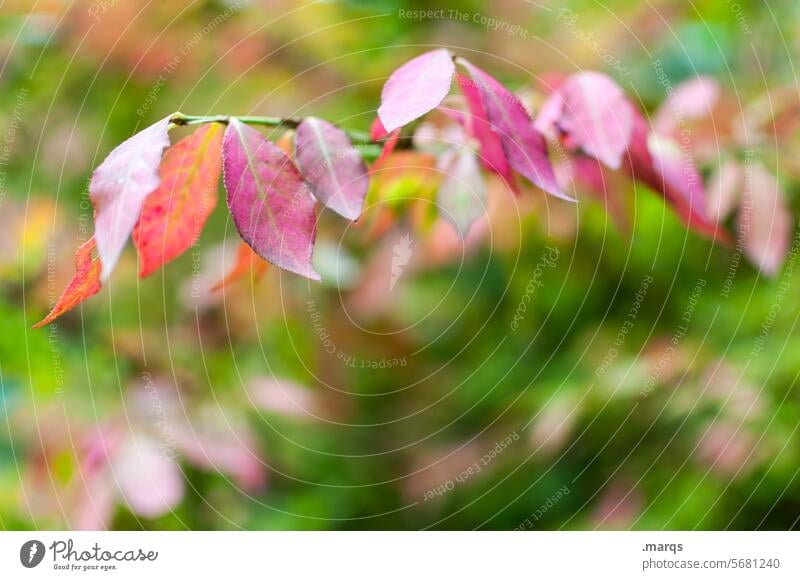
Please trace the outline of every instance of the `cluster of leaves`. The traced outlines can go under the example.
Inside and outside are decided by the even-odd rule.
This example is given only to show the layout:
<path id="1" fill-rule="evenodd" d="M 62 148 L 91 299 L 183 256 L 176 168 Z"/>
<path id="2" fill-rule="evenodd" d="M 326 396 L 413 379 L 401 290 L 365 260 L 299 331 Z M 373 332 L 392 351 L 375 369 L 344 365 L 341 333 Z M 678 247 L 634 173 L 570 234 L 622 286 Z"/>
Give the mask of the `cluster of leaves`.
<path id="1" fill-rule="evenodd" d="M 238 262 L 228 280 L 249 271 L 255 257 L 313 280 L 320 280 L 311 260 L 316 233 L 316 200 L 351 221 L 359 218 L 369 186 L 369 174 L 363 149 L 353 145 L 351 137 L 356 135 L 319 118 L 273 119 L 246 117 L 191 117 L 177 112 L 138 133 L 114 149 L 93 174 L 88 190 L 95 209 L 95 236 L 76 251 L 76 274 L 48 316 L 36 326 L 47 324 L 97 291 L 113 270 L 128 239 L 132 236 L 140 257 L 140 276 L 147 276 L 194 244 L 216 203 L 217 180 L 222 172 L 231 217 L 246 246 L 239 253 Z M 520 175 L 551 196 L 575 202 L 564 190 L 564 175 L 602 196 L 612 208 L 611 172 L 622 171 L 660 193 L 689 228 L 712 239 L 729 242 L 730 236 L 708 212 L 703 180 L 691 156 L 672 134 L 656 131 L 615 82 L 606 75 L 592 71 L 573 74 L 558 84 L 534 118 L 520 99 L 484 70 L 442 48 L 419 55 L 396 70 L 384 85 L 378 114 L 368 138 L 359 136 L 360 145 L 382 142 L 382 150 L 371 170 L 382 164 L 398 143 L 402 128 L 438 108 L 458 127 L 461 136 L 440 152 L 439 168 L 447 175 L 438 192 L 439 208 L 463 236 L 483 212 L 481 168 L 500 177 L 512 191 L 519 192 L 517 180 Z M 253 128 L 253 124 L 288 127 L 290 137 L 275 144 Z M 204 123 L 196 132 L 170 147 L 169 132 L 175 126 Z M 443 105 L 455 81 L 464 99 L 458 108 Z M 558 149 L 560 160 L 554 166 L 549 155 L 549 147 Z"/>

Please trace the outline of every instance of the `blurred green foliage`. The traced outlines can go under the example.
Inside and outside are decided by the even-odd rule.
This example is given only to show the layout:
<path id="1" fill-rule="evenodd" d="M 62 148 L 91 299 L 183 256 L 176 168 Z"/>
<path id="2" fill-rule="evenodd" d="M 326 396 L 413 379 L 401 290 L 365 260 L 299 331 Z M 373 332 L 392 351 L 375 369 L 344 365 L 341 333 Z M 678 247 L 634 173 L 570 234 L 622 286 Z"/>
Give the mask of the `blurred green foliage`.
<path id="1" fill-rule="evenodd" d="M 140 518 L 119 502 L 112 523 L 117 529 L 377 529 L 796 528 L 800 517 L 798 364 L 800 296 L 794 272 L 766 280 L 735 251 L 689 233 L 655 195 L 640 186 L 630 193 L 635 218 L 630 233 L 620 233 L 593 200 L 565 212 L 542 202 L 524 217 L 516 240 L 408 273 L 377 313 L 358 314 L 358 301 L 372 306 L 360 289 L 315 285 L 275 272 L 200 305 L 186 298 L 216 245 L 237 235 L 221 203 L 197 246 L 162 272 L 138 282 L 134 252 L 129 251 L 106 289 L 51 329 L 31 330 L 71 274 L 71 253 L 91 228 L 86 186 L 91 167 L 132 132 L 172 112 L 316 115 L 365 131 L 374 116 L 382 82 L 394 68 L 429 45 L 446 45 L 471 57 L 516 88 L 538 88 L 544 74 L 592 67 L 610 73 L 651 111 L 665 98 L 650 62 L 660 59 L 672 84 L 699 73 L 710 73 L 744 102 L 793 78 L 800 16 L 796 3 L 660 1 L 651 9 L 638 2 L 449 2 L 447 8 L 518 24 L 530 33 L 526 38 L 447 18 L 418 20 L 398 18 L 399 10 L 426 10 L 427 2 L 345 0 L 305 6 L 283 1 L 252 2 L 224 18 L 192 46 L 192 37 L 232 6 L 227 2 L 150 3 L 141 15 L 142 2 L 98 4 L 53 2 L 34 15 L 13 6 L 0 20 L 0 118 L 19 121 L 3 170 L 0 210 L 4 230 L 0 297 L 0 527 L 13 529 L 68 525 L 62 513 L 32 513 L 26 503 L 26 487 L 53 415 L 66 417 L 77 432 L 116 416 L 145 371 L 177 384 L 187 398 L 243 411 L 256 432 L 270 481 L 259 493 L 246 493 L 222 474 L 182 463 L 188 490 L 173 514 L 154 519 Z M 252 406 L 246 388 L 252 378 L 270 375 L 299 382 L 324 402 L 331 419 L 305 420 Z M 324 216 L 321 239 L 344 247 L 364 273 L 384 244 Z M 581 16 L 576 25 L 632 71 L 627 77 L 605 67 L 602 56 L 563 27 L 562 8 Z M 48 458 L 51 493 L 58 495 L 75 475 L 78 448 Z M 308 314 L 311 299 L 338 351 L 360 362 L 351 366 L 328 353 Z M 555 264 L 541 269 L 541 287 L 528 291 L 536 266 L 552 245 L 560 250 Z M 480 459 L 512 432 L 520 437 L 483 466 Z M 510 325 L 525 293 L 532 295 L 516 331 Z M 391 368 L 361 368 L 361 361 L 404 360 Z M 652 279 L 633 321 L 629 314 L 647 277 Z M 797 210 L 797 183 L 787 179 L 782 185 Z M 477 461 L 481 472 L 456 482 L 458 475 Z M 704 281 L 687 323 L 684 319 L 699 281 Z M 615 343 L 628 319 L 633 323 L 620 344 Z M 453 489 L 425 498 L 450 480 Z M 45 218 L 34 222 L 36 202 Z"/>

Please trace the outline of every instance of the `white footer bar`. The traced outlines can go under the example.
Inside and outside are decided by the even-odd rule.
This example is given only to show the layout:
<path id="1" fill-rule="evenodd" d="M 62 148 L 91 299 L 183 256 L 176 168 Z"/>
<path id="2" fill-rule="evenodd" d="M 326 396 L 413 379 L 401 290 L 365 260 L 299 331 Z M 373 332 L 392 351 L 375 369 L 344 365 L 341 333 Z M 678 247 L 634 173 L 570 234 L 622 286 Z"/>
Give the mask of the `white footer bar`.
<path id="1" fill-rule="evenodd" d="M 583 573 L 592 578 L 766 578 L 771 579 L 800 578 L 800 534 L 785 532 L 370 532 L 1 532 L 0 537 L 0 578 L 161 578 L 171 574 L 202 573 L 202 578 L 322 578 L 326 580 L 458 578 L 571 578 Z"/>

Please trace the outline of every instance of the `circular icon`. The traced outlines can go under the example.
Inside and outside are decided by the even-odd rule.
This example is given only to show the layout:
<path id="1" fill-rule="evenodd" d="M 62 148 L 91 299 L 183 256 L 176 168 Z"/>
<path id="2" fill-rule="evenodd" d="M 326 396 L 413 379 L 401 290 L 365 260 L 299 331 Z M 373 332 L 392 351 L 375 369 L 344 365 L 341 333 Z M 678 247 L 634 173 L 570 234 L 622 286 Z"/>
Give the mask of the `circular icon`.
<path id="1" fill-rule="evenodd" d="M 20 560 L 23 566 L 27 568 L 32 568 L 37 566 L 43 560 L 45 553 L 45 547 L 43 543 L 37 540 L 30 540 L 23 544 L 20 550 Z"/>

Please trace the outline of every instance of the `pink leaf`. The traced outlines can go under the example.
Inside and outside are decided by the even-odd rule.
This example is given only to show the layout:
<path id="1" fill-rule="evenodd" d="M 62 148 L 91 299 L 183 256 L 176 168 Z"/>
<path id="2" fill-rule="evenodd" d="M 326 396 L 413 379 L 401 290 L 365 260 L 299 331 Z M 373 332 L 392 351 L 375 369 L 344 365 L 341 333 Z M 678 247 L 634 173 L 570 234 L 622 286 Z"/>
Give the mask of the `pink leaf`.
<path id="1" fill-rule="evenodd" d="M 260 458 L 254 435 L 241 417 L 218 406 L 207 405 L 193 410 L 191 423 L 178 426 L 175 430 L 176 445 L 191 463 L 210 472 L 219 472 L 228 474 L 235 479 L 236 483 L 249 490 L 261 489 L 266 483 L 267 477 L 265 466 Z"/>
<path id="2" fill-rule="evenodd" d="M 714 106 L 719 99 L 720 89 L 718 82 L 710 77 L 700 76 L 682 83 L 675 88 L 658 110 L 655 115 L 653 124 L 656 131 L 662 134 L 674 134 L 680 123 L 686 120 L 701 118 L 710 115 Z"/>
<path id="3" fill-rule="evenodd" d="M 488 169 L 500 175 L 505 181 L 513 186 L 514 182 L 512 171 L 505 153 L 500 139 L 491 126 L 479 91 L 475 82 L 459 74 L 457 78 L 459 87 L 465 99 L 470 114 L 468 123 L 470 131 L 480 144 L 481 163 Z"/>
<path id="4" fill-rule="evenodd" d="M 378 115 L 386 131 L 390 132 L 405 125 L 434 109 L 443 101 L 450 89 L 455 68 L 450 52 L 445 49 L 438 49 L 423 54 L 413 59 L 394 71 L 383 87 Z"/>
<path id="5" fill-rule="evenodd" d="M 776 178 L 759 162 L 754 162 L 748 174 L 743 193 L 742 207 L 739 218 L 739 228 L 744 240 L 745 252 L 751 261 L 766 275 L 775 275 L 782 266 L 789 248 L 792 231 L 793 220 L 785 204 L 784 195 Z"/>
<path id="6" fill-rule="evenodd" d="M 136 438 L 131 436 L 122 441 L 119 448 L 115 450 L 112 461 L 113 474 L 117 481 L 123 499 L 133 512 L 144 517 L 153 518 L 167 513 L 181 501 L 184 491 L 183 475 L 177 464 L 165 454 L 156 441 L 147 436 L 140 436 Z"/>
<path id="7" fill-rule="evenodd" d="M 740 196 L 743 177 L 743 170 L 737 161 L 729 159 L 723 162 L 711 177 L 708 190 L 707 212 L 710 218 L 718 223 L 723 222 L 737 203 Z"/>
<path id="8" fill-rule="evenodd" d="M 467 148 L 462 148 L 458 150 L 450 150 L 441 157 L 439 163 L 439 169 L 445 173 L 437 194 L 437 200 L 440 210 L 440 215 L 450 221 L 455 227 L 462 239 L 467 235 L 471 225 L 486 213 L 486 185 L 474 152 Z"/>
<path id="9" fill-rule="evenodd" d="M 350 220 L 356 220 L 360 215 L 369 184 L 366 166 L 359 152 L 354 148 L 347 135 L 340 129 L 324 120 L 308 117 L 298 127 L 296 137 L 296 151 L 295 156 L 299 169 L 316 197 L 328 207 Z"/>
<path id="10" fill-rule="evenodd" d="M 298 170 L 282 150 L 262 136 L 259 132 L 232 118 L 224 135 L 223 150 L 224 183 L 227 193 L 227 201 L 235 224 L 241 236 L 259 256 L 280 267 L 318 281 L 320 276 L 314 271 L 311 260 L 316 231 L 316 219 L 314 201 Z"/>
<path id="11" fill-rule="evenodd" d="M 260 409 L 289 417 L 305 419 L 313 419 L 322 411 L 321 404 L 315 392 L 292 381 L 285 379 L 280 379 L 269 377 L 261 377 L 252 381 L 248 388 L 249 395 L 254 404 Z"/>
<path id="12" fill-rule="evenodd" d="M 115 507 L 116 499 L 114 482 L 108 469 L 104 469 L 96 473 L 82 479 L 83 487 L 80 492 L 72 507 L 69 522 L 69 527 L 74 530 L 88 531 L 107 530 L 111 528 Z"/>
<path id="13" fill-rule="evenodd" d="M 123 248 L 140 216 L 144 201 L 148 194 L 157 188 L 159 183 L 159 164 L 163 151 L 169 144 L 168 130 L 170 118 L 165 118 L 130 138 L 115 148 L 94 172 L 89 187 L 89 193 L 95 209 L 95 237 L 101 264 L 101 280 L 106 280 L 115 267 Z"/>
<path id="14" fill-rule="evenodd" d="M 547 147 L 544 137 L 534 126 L 530 117 L 521 102 L 495 79 L 477 67 L 464 60 L 459 60 L 468 71 L 481 97 L 481 101 L 493 129 L 500 138 L 503 149 L 511 166 L 537 186 L 552 195 L 570 201 L 575 200 L 561 192 L 548 156 Z"/>
<path id="15" fill-rule="evenodd" d="M 557 124 L 561 118 L 564 105 L 564 101 L 561 95 L 558 91 L 554 91 L 548 97 L 542 105 L 538 112 L 534 121 L 534 126 L 543 134 L 550 136 L 550 133 L 558 129 Z M 553 137 L 558 136 L 557 132 Z"/>
<path id="16" fill-rule="evenodd" d="M 623 92 L 615 82 L 605 75 L 590 70 L 570 76 L 557 91 L 563 100 L 560 119 L 558 121 L 559 128 L 570 136 L 585 153 L 597 159 L 611 169 L 618 169 L 621 165 L 622 158 L 630 143 L 632 128 L 632 113 Z"/>

